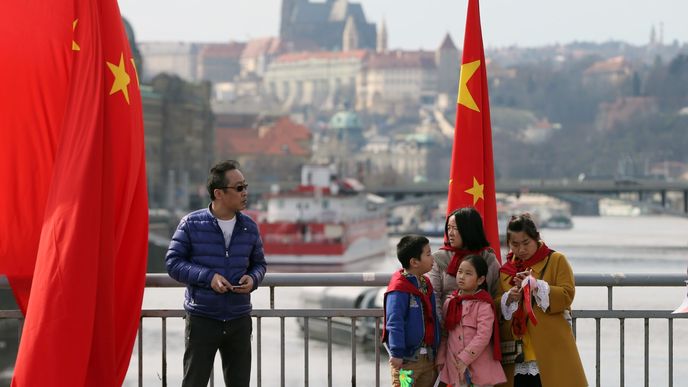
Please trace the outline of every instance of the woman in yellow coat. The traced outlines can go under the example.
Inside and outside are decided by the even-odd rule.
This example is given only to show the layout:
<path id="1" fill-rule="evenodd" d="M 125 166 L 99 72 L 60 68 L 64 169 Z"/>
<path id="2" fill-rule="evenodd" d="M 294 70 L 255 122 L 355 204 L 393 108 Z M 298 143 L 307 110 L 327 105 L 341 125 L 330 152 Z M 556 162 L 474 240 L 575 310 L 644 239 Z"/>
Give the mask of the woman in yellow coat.
<path id="1" fill-rule="evenodd" d="M 575 288 L 573 272 L 565 256 L 548 248 L 540 238 L 539 232 L 529 214 L 522 214 L 511 219 L 507 227 L 507 243 L 511 251 L 500 271 L 501 311 L 501 323 L 500 336 L 502 342 L 514 340 L 522 347 L 523 356 L 517 363 L 504 365 L 507 382 L 504 386 L 525 387 L 579 387 L 588 386 L 572 330 L 570 309 L 574 298 Z"/>

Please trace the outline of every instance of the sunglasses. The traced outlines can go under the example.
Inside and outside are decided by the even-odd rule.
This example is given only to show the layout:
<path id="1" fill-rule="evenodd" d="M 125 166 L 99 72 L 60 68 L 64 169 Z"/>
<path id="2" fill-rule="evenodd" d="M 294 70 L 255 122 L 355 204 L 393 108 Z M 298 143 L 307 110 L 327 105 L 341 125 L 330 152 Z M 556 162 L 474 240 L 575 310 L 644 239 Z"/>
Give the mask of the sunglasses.
<path id="1" fill-rule="evenodd" d="M 235 187 L 230 186 L 218 187 L 220 189 L 232 189 L 238 192 L 242 192 L 248 188 L 248 184 L 243 184 L 245 185 L 239 185 Z"/>

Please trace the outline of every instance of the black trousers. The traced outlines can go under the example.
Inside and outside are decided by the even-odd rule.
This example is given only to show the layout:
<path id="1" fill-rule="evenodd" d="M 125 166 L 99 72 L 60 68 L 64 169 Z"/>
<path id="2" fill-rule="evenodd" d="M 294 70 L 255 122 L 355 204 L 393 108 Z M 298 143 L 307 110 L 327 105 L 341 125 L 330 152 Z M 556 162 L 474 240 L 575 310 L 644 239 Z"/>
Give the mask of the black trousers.
<path id="1" fill-rule="evenodd" d="M 182 387 L 207 387 L 216 353 L 219 349 L 221 356 L 224 380 L 227 387 L 249 387 L 251 368 L 251 347 L 252 321 L 250 316 L 246 316 L 225 322 L 208 318 L 186 314 L 184 372 Z"/>
<path id="2" fill-rule="evenodd" d="M 519 374 L 515 375 L 514 382 L 514 387 L 542 387 L 539 374 L 537 375 L 525 375 Z"/>

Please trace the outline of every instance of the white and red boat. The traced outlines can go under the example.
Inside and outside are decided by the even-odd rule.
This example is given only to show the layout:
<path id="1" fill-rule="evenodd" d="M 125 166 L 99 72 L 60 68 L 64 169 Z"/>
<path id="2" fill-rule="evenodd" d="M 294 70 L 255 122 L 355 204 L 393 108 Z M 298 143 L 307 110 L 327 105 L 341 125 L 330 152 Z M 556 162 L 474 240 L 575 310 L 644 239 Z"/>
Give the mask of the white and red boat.
<path id="1" fill-rule="evenodd" d="M 364 192 L 364 187 L 355 179 L 338 179 L 330 166 L 317 166 L 309 165 L 303 167 L 300 185 L 293 190 L 284 192 L 273 192 L 267 196 L 266 210 L 258 215 L 258 222 L 263 240 L 266 259 L 271 268 L 305 271 L 322 270 L 338 270 L 353 264 L 384 257 L 388 248 L 386 212 L 382 207 L 384 199 Z"/>

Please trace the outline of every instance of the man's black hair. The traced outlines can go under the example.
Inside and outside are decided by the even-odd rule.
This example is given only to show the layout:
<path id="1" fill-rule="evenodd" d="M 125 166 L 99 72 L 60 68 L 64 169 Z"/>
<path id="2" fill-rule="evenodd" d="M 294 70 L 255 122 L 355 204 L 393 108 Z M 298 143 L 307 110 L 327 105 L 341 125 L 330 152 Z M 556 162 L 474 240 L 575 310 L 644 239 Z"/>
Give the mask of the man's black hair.
<path id="1" fill-rule="evenodd" d="M 214 189 L 221 189 L 229 184 L 227 180 L 225 175 L 227 171 L 238 169 L 241 167 L 238 161 L 232 160 L 225 160 L 214 165 L 210 170 L 207 182 L 207 189 L 211 200 L 215 200 Z"/>

